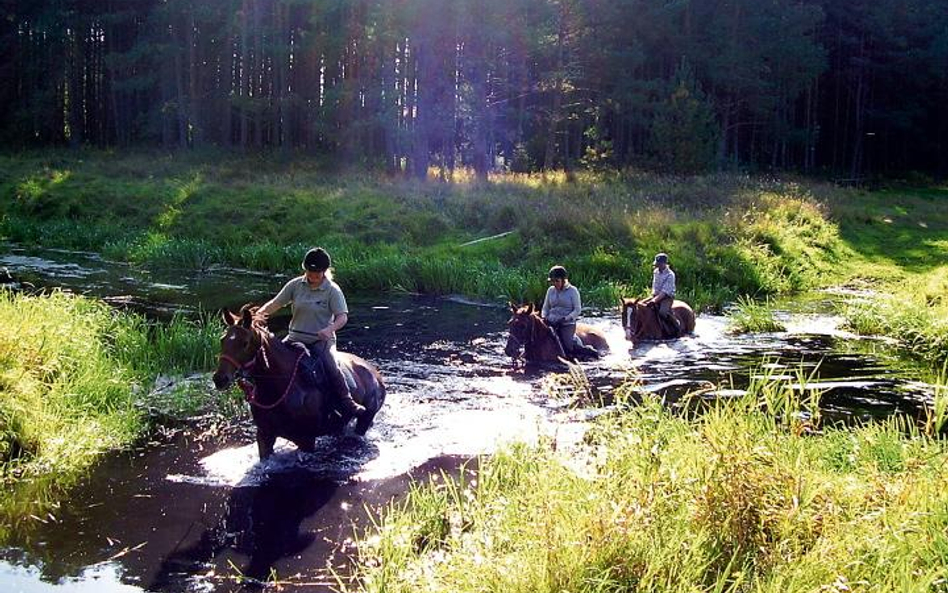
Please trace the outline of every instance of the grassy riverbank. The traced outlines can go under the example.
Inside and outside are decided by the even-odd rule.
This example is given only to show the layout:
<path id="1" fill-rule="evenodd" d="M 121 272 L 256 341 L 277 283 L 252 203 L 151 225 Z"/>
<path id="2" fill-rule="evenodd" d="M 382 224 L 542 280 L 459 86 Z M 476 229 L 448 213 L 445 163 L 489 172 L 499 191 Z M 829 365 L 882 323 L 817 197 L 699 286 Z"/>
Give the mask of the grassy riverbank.
<path id="1" fill-rule="evenodd" d="M 599 423 L 588 440 L 586 455 L 565 454 L 546 444 L 533 447 L 518 445 L 480 462 L 478 471 L 415 486 L 405 500 L 381 511 L 377 523 L 360 543 L 357 577 L 348 590 L 375 592 L 447 592 L 762 591 L 942 591 L 948 578 L 948 494 L 943 479 L 948 460 L 946 440 L 929 437 L 943 421 L 948 392 L 941 390 L 939 413 L 928 428 L 910 428 L 896 420 L 850 430 L 828 428 L 819 436 L 810 435 L 811 426 L 786 413 L 805 406 L 787 386 L 762 383 L 753 387 L 745 399 L 719 403 L 697 419 L 672 415 L 658 401 L 649 401 Z"/>
<path id="2" fill-rule="evenodd" d="M 110 257 L 149 265 L 204 268 L 220 264 L 295 274 L 301 254 L 312 244 L 326 245 L 333 253 L 339 281 L 352 293 L 397 290 L 444 294 L 455 293 L 488 300 L 540 301 L 546 288 L 545 272 L 553 262 L 567 265 L 588 306 L 611 307 L 619 297 L 643 294 L 649 285 L 651 256 L 659 250 L 671 253 L 683 297 L 699 310 L 715 309 L 742 296 L 759 298 L 826 286 L 844 286 L 878 293 L 875 298 L 846 312 L 858 332 L 891 334 L 916 352 L 938 363 L 948 360 L 948 265 L 948 188 L 896 189 L 863 191 L 807 181 L 727 174 L 695 177 L 672 177 L 630 173 L 581 174 L 569 184 L 561 174 L 494 176 L 489 184 L 478 184 L 460 174 L 454 183 L 420 183 L 355 172 L 328 172 L 313 160 L 248 157 L 227 154 L 58 152 L 0 156 L 0 235 L 14 241 L 103 252 Z"/>
<path id="3" fill-rule="evenodd" d="M 804 289 L 821 283 L 821 271 L 837 262 L 841 246 L 835 226 L 828 222 L 810 190 L 795 183 L 733 175 L 685 178 L 638 175 L 581 175 L 576 183 L 566 183 L 562 176 L 499 176 L 484 186 L 465 179 L 453 184 L 412 182 L 359 174 L 326 173 L 313 162 L 227 157 L 204 160 L 194 155 L 136 155 L 119 157 L 63 153 L 1 158 L 4 235 L 15 241 L 103 251 L 113 257 L 152 264 L 196 267 L 225 264 L 293 273 L 304 250 L 314 243 L 328 246 L 334 255 L 339 278 L 350 291 L 404 290 L 437 293 L 459 293 L 486 299 L 540 300 L 546 287 L 545 272 L 553 262 L 564 262 L 590 305 L 612 306 L 620 295 L 642 294 L 650 282 L 650 260 L 655 251 L 668 251 L 680 272 L 684 296 L 700 308 L 717 306 L 741 294 L 760 295 Z M 509 234 L 471 244 L 475 240 L 505 233 Z"/>
<path id="4" fill-rule="evenodd" d="M 206 393 L 196 394 L 182 390 L 171 396 L 158 396 L 149 392 L 158 374 L 172 375 L 211 368 L 220 326 L 177 319 L 161 327 L 134 315 L 116 312 L 100 301 L 59 293 L 38 297 L 19 295 L 0 290 L 0 479 L 7 493 L 0 503 L 0 542 L 5 538 L 4 526 L 39 512 L 104 452 L 124 448 L 146 433 L 149 426 L 164 417 L 184 418 L 208 405 Z"/>
<path id="5" fill-rule="evenodd" d="M 841 238 L 850 254 L 841 272 L 853 289 L 870 291 L 865 298 L 852 304 L 845 312 L 853 329 L 862 333 L 887 335 L 896 338 L 905 349 L 940 365 L 948 361 L 948 206 L 948 187 L 906 191 L 895 189 L 862 194 L 857 202 L 838 204 L 833 213 L 839 221 Z"/>

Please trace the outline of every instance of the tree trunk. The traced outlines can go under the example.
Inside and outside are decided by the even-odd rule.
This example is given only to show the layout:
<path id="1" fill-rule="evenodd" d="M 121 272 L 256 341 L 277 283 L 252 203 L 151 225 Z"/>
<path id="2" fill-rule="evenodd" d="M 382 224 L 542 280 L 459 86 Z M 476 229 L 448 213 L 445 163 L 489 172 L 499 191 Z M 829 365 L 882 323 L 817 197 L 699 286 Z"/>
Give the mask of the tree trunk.
<path id="1" fill-rule="evenodd" d="M 554 73 L 554 79 L 552 103 L 548 128 L 547 127 L 543 169 L 552 170 L 555 166 L 555 156 L 557 129 L 561 116 L 563 88 L 565 74 L 564 70 L 566 62 L 565 56 L 566 52 L 567 20 L 568 9 L 565 0 L 560 5 L 556 51 L 556 69 Z"/>

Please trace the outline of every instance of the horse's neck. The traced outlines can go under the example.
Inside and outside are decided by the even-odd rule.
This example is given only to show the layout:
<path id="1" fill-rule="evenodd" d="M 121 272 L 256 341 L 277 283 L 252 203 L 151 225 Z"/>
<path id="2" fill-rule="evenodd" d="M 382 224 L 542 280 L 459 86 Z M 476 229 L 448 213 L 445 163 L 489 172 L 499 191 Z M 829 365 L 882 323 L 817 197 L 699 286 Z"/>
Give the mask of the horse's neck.
<path id="1" fill-rule="evenodd" d="M 549 325 L 539 316 L 534 316 L 533 321 L 532 334 L 532 342 L 537 353 L 542 355 L 543 358 L 549 358 L 554 359 L 565 356 L 565 346 L 561 344 L 558 336 L 553 328 Z"/>
<path id="2" fill-rule="evenodd" d="M 292 371 L 301 352 L 278 340 L 271 334 L 258 330 L 258 335 L 261 341 L 256 363 L 256 370 L 259 375 L 276 375 L 285 376 Z"/>
<path id="3" fill-rule="evenodd" d="M 659 317 L 658 307 L 651 307 L 641 306 L 637 312 L 638 334 L 646 336 L 647 339 L 650 335 L 656 339 L 660 339 L 664 338 L 664 332 L 662 324 Z"/>
<path id="4" fill-rule="evenodd" d="M 635 326 L 632 330 L 634 336 L 639 337 L 649 332 L 649 328 L 648 325 L 651 318 L 657 319 L 657 311 L 655 311 L 653 316 L 653 310 L 648 306 L 637 303 L 633 305 Z"/>

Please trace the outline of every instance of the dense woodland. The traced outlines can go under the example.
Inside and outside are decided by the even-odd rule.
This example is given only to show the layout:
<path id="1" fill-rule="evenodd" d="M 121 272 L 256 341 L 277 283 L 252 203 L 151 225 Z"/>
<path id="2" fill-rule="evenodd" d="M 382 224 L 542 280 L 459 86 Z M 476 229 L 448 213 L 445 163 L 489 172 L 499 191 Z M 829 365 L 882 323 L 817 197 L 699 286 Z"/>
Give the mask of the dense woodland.
<path id="1" fill-rule="evenodd" d="M 948 2 L 941 0 L 0 0 L 0 139 L 7 149 L 36 146 L 149 146 L 305 152 L 335 161 L 422 176 L 432 167 L 470 167 L 480 175 L 499 168 L 516 170 L 643 167 L 685 172 L 731 167 L 794 170 L 851 179 L 916 171 L 942 176 L 948 173 Z"/>

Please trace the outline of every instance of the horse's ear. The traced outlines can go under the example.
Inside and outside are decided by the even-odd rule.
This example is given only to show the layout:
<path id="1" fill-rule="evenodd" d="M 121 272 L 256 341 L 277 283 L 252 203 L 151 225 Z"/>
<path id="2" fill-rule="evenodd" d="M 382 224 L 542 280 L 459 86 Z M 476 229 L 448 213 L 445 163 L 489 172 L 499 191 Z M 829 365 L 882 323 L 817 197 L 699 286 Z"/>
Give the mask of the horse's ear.
<path id="1" fill-rule="evenodd" d="M 234 314 L 227 309 L 223 309 L 221 314 L 225 325 L 230 326 L 234 325 L 240 318 Z"/>
<path id="2" fill-rule="evenodd" d="M 527 308 L 527 313 L 528 315 L 533 313 L 534 311 L 534 307 L 533 303 L 529 303 L 528 307 Z"/>
<path id="3" fill-rule="evenodd" d="M 249 328 L 252 326 L 253 320 L 253 308 L 251 307 L 244 306 L 241 311 L 241 316 L 240 323 L 242 327 Z"/>

